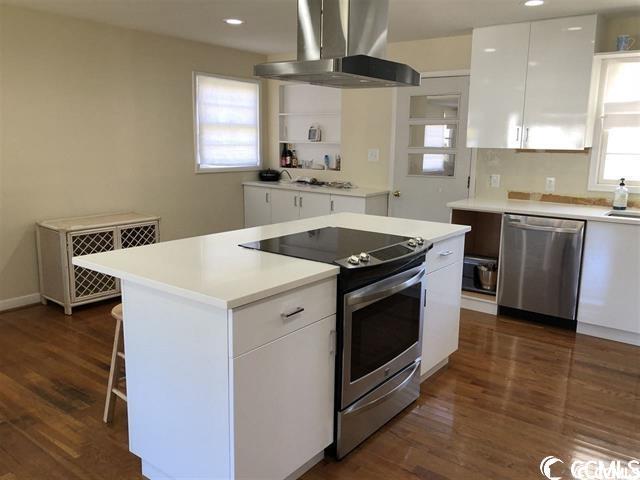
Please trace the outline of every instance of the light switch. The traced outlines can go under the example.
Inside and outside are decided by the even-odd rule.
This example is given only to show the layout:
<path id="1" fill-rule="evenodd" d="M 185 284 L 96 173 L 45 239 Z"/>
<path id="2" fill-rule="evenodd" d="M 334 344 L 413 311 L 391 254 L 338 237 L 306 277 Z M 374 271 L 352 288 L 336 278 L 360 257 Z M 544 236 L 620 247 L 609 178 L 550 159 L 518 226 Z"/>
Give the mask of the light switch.
<path id="1" fill-rule="evenodd" d="M 548 177 L 546 178 L 545 187 L 545 191 L 550 193 L 555 191 L 556 180 L 555 177 Z"/>
<path id="2" fill-rule="evenodd" d="M 493 174 L 491 175 L 490 176 L 490 186 L 493 188 L 499 188 L 500 186 L 500 180 L 501 176 L 498 174 Z"/>
<path id="3" fill-rule="evenodd" d="M 368 161 L 371 162 L 378 162 L 379 160 L 379 149 L 369 149 L 368 152 Z"/>

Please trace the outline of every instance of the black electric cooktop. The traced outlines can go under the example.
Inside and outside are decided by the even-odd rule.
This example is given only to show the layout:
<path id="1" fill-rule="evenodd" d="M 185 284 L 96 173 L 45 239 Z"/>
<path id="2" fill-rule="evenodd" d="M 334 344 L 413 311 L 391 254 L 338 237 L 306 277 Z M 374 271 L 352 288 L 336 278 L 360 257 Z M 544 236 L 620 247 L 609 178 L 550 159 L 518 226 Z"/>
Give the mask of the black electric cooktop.
<path id="1" fill-rule="evenodd" d="M 337 260 L 346 258 L 352 255 L 358 255 L 363 252 L 370 252 L 387 247 L 392 247 L 388 250 L 382 251 L 376 257 L 386 260 L 380 256 L 401 256 L 413 251 L 400 243 L 410 240 L 408 237 L 336 227 L 326 227 L 324 228 L 247 243 L 240 245 L 244 247 L 299 258 L 326 263 L 335 264 Z"/>

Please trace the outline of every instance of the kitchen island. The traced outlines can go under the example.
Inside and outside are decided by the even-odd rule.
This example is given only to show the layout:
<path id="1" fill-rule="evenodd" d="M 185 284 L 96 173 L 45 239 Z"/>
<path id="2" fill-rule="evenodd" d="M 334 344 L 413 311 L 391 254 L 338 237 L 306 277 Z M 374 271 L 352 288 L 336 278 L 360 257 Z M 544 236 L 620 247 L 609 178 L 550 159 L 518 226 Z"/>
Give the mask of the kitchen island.
<path id="1" fill-rule="evenodd" d="M 151 246 L 74 258 L 72 263 L 114 276 L 122 281 L 124 317 L 130 450 L 142 459 L 143 473 L 147 478 L 293 478 L 319 460 L 333 440 L 336 289 L 337 266 L 242 248 L 238 244 L 331 226 L 412 237 L 420 236 L 436 245 L 427 255 L 426 285 L 433 284 L 434 296 L 425 300 L 436 316 L 425 315 L 423 347 L 423 356 L 430 356 L 422 371 L 426 376 L 445 364 L 448 356 L 457 348 L 457 322 L 464 236 L 470 227 L 348 213 L 337 214 L 174 241 Z M 293 316 L 284 314 L 290 311 L 301 312 Z"/>

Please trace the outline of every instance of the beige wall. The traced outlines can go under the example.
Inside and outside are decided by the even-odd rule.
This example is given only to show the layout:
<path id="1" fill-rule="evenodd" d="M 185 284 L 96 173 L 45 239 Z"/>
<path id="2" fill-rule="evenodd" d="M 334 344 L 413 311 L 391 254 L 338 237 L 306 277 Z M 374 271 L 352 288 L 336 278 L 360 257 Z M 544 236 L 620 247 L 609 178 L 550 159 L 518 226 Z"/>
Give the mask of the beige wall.
<path id="1" fill-rule="evenodd" d="M 253 173 L 194 174 L 192 114 L 192 71 L 197 70 L 236 76 L 251 76 L 253 64 L 266 60 L 263 56 L 22 9 L 0 6 L 0 103 L 2 118 L 0 133 L 0 300 L 38 292 L 34 222 L 40 219 L 124 210 L 133 210 L 162 216 L 161 233 L 164 240 L 242 227 L 243 216 L 241 180 L 255 177 Z"/>
<path id="2" fill-rule="evenodd" d="M 361 186 L 387 187 L 389 182 L 389 163 L 392 133 L 394 126 L 392 89 L 380 89 L 342 90 L 342 170 L 339 172 L 299 170 L 293 170 L 294 174 L 311 175 L 324 180 L 350 180 Z M 470 64 L 471 35 L 407 42 L 391 43 L 388 47 L 388 59 L 408 63 L 420 72 L 468 69 Z M 270 167 L 275 168 L 279 167 L 278 132 L 278 87 L 281 82 L 269 81 L 268 137 L 269 141 L 267 160 Z M 375 147 L 380 150 L 379 162 L 373 163 L 367 161 L 367 150 Z M 274 61 L 295 58 L 295 53 L 270 56 L 269 61 Z"/>

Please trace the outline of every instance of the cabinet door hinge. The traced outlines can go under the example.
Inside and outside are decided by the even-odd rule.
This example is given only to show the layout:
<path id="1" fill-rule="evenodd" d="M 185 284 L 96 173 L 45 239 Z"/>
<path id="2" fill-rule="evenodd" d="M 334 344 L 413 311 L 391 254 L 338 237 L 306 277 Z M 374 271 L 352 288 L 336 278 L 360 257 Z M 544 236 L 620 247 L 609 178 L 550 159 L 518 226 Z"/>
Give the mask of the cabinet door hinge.
<path id="1" fill-rule="evenodd" d="M 467 189 L 470 189 L 470 178 L 472 177 L 468 176 L 467 181 Z"/>

